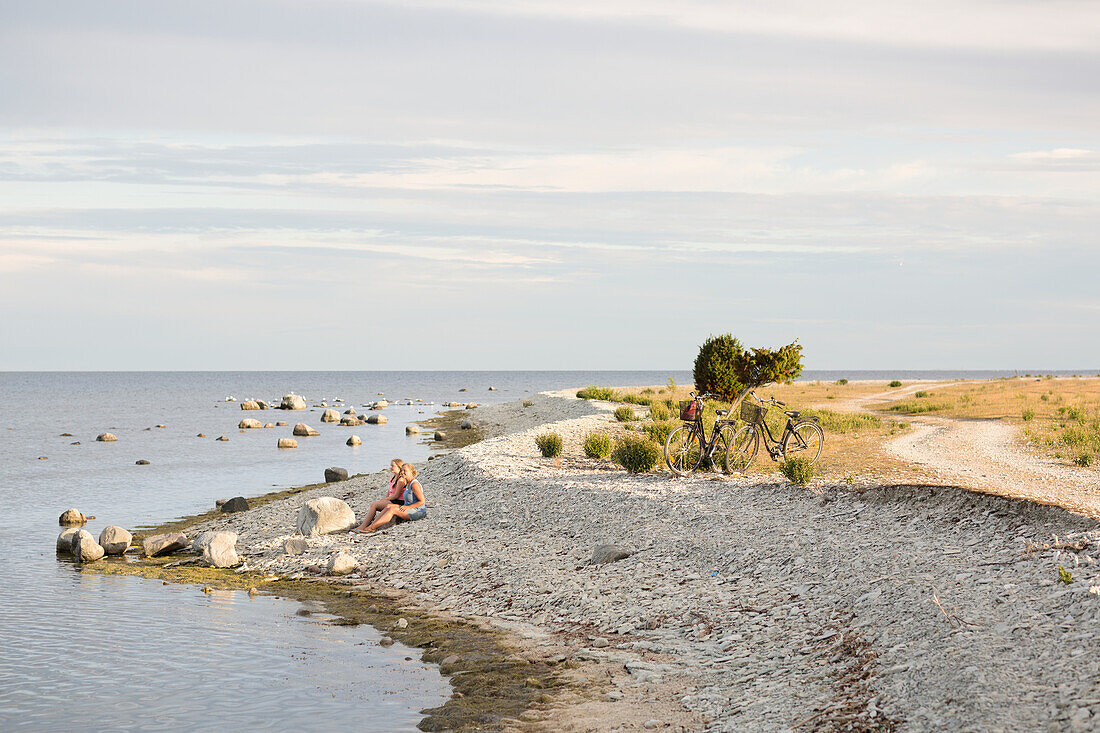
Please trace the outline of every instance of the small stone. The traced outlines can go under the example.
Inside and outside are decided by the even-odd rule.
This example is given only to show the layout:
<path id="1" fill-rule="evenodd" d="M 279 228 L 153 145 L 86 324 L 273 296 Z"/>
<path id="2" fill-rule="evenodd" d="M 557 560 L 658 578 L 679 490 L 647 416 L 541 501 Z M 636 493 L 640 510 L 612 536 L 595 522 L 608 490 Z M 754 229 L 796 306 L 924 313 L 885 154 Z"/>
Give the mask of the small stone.
<path id="1" fill-rule="evenodd" d="M 342 481 L 346 481 L 349 475 L 347 469 L 336 467 L 329 467 L 324 470 L 325 483 L 330 483 Z"/>
<path id="2" fill-rule="evenodd" d="M 213 567 L 224 568 L 233 567 L 241 562 L 235 547 L 238 535 L 234 532 L 204 532 L 198 544 L 204 560 Z"/>
<path id="3" fill-rule="evenodd" d="M 358 414 L 354 408 L 350 408 L 346 410 L 345 410 L 343 414 L 346 415 L 351 415 L 353 416 Z"/>
<path id="4" fill-rule="evenodd" d="M 240 403 L 240 410 L 260 410 L 261 408 L 258 402 L 253 400 L 248 400 Z"/>
<path id="5" fill-rule="evenodd" d="M 608 639 L 602 637 L 598 637 L 593 641 L 592 646 L 595 648 L 606 648 L 610 646 L 610 643 Z"/>
<path id="6" fill-rule="evenodd" d="M 441 660 L 441 666 L 448 666 L 456 664 L 460 661 L 460 657 L 457 655 L 451 655 Z"/>
<path id="7" fill-rule="evenodd" d="M 98 435 L 95 441 L 102 442 L 113 442 L 118 440 L 114 434 L 107 432 Z"/>
<path id="8" fill-rule="evenodd" d="M 343 552 L 338 552 L 330 557 L 328 564 L 328 571 L 330 575 L 345 575 L 351 573 L 359 565 L 354 557 L 347 553 Z"/>
<path id="9" fill-rule="evenodd" d="M 436 431 L 433 436 L 434 441 L 442 441 L 446 439 L 446 434 L 441 431 Z"/>
<path id="10" fill-rule="evenodd" d="M 200 433 L 197 434 L 197 437 L 203 438 L 207 437 L 205 434 L 200 432 Z"/>
<path id="11" fill-rule="evenodd" d="M 366 422 L 369 424 L 386 424 L 388 421 L 387 416 L 375 414 L 368 417 Z"/>
<path id="12" fill-rule="evenodd" d="M 277 421 L 275 424 L 276 427 L 287 427 L 288 423 L 285 421 Z"/>
<path id="13" fill-rule="evenodd" d="M 419 434 L 421 432 L 419 427 L 415 425 L 407 425 L 405 429 L 406 434 L 409 435 Z"/>
<path id="14" fill-rule="evenodd" d="M 248 595 L 250 596 L 254 596 L 259 594 L 259 590 L 255 587 L 250 587 L 248 590 Z"/>
<path id="15" fill-rule="evenodd" d="M 162 429 L 166 428 L 166 425 L 164 424 L 158 424 L 154 426 L 156 427 L 154 428 Z"/>
<path id="16" fill-rule="evenodd" d="M 290 449 L 297 448 L 298 444 L 296 440 L 292 438 L 281 438 L 278 440 L 277 447 L 280 449 Z"/>
<path id="17" fill-rule="evenodd" d="M 135 462 L 135 465 L 150 465 L 150 461 L 149 461 L 145 459 L 140 459 Z"/>
<path id="18" fill-rule="evenodd" d="M 388 647 L 393 645 L 395 643 L 393 639 L 387 636 L 383 636 L 379 641 L 379 644 L 384 647 Z"/>
<path id="19" fill-rule="evenodd" d="M 238 425 L 238 429 L 257 429 L 262 428 L 262 423 L 260 420 L 252 418 L 241 419 Z"/>
<path id="20" fill-rule="evenodd" d="M 394 626 L 399 629 L 404 629 L 408 627 L 408 620 L 402 617 L 397 620 Z"/>
<path id="21" fill-rule="evenodd" d="M 275 427 L 276 426 L 272 423 L 267 423 L 262 427 L 265 429 L 271 429 Z"/>
<path id="22" fill-rule="evenodd" d="M 617 545 L 611 544 L 603 544 L 597 546 L 594 550 L 589 562 L 592 564 L 604 564 L 627 558 L 633 554 L 633 552 Z"/>
<path id="23" fill-rule="evenodd" d="M 250 508 L 246 498 L 242 496 L 237 496 L 225 501 L 220 507 L 220 511 L 227 513 L 246 511 Z"/>
<path id="24" fill-rule="evenodd" d="M 352 435 L 346 440 L 346 445 L 351 446 L 358 446 L 362 444 L 362 441 L 360 437 L 356 435 Z"/>
<path id="25" fill-rule="evenodd" d="M 289 555 L 301 555 L 308 551 L 308 544 L 306 540 L 302 538 L 289 538 L 284 540 L 283 547 L 285 553 Z"/>
<path id="26" fill-rule="evenodd" d="M 225 442 L 230 441 L 228 437 L 224 435 L 222 435 L 215 439 L 216 441 L 221 442 Z"/>
<path id="27" fill-rule="evenodd" d="M 656 729 L 660 725 L 659 721 L 655 719 L 647 720 L 642 726 L 646 729 Z"/>
<path id="28" fill-rule="evenodd" d="M 470 420 L 466 420 L 461 423 L 460 428 L 464 430 L 468 430 L 474 428 L 473 424 Z"/>
<path id="29" fill-rule="evenodd" d="M 341 421 L 340 414 L 335 410 L 330 408 L 325 410 L 320 419 L 322 422 L 333 423 Z"/>

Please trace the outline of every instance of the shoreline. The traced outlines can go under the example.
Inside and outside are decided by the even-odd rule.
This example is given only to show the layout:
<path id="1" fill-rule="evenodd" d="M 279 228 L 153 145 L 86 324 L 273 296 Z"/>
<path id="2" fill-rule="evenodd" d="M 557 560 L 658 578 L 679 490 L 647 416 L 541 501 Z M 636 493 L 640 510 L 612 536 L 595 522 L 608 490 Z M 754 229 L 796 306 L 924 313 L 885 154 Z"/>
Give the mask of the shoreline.
<path id="1" fill-rule="evenodd" d="M 321 563 L 336 549 L 357 557 L 362 573 L 331 585 L 335 592 L 395 594 L 401 607 L 480 628 L 548 677 L 546 688 L 526 688 L 525 707 L 478 723 L 504 729 L 636 729 L 650 723 L 662 729 L 780 730 L 810 718 L 812 728 L 861 720 L 890 731 L 902 722 L 915 729 L 1014 722 L 1093 719 L 1100 704 L 1069 677 L 1091 685 L 1100 675 L 1095 663 L 1072 653 L 1085 636 L 1064 619 L 1096 620 L 1099 600 L 1087 587 L 1100 579 L 1088 554 L 1049 548 L 1021 555 L 1026 542 L 1041 543 L 1054 534 L 1100 544 L 1095 522 L 1055 508 L 947 487 L 907 485 L 849 487 L 818 484 L 819 493 L 794 488 L 773 476 L 674 479 L 662 474 L 630 476 L 602 461 L 576 458 L 585 431 L 611 427 L 610 406 L 542 393 L 530 409 L 510 402 L 470 411 L 485 439 L 422 464 L 429 518 L 368 537 L 337 535 L 310 538 L 306 556 L 282 556 L 281 540 L 293 532 L 293 514 L 304 499 L 327 494 L 347 500 L 358 516 L 381 491 L 383 473 L 291 490 L 242 514 L 194 520 L 196 531 L 213 528 L 237 530 L 242 554 L 259 575 L 274 573 L 310 587 L 302 568 Z M 1000 676 L 1010 672 L 999 646 L 1010 641 L 1026 652 L 1047 653 L 1025 692 L 1006 690 Z M 531 436 L 551 425 L 565 436 L 566 454 L 561 467 L 537 455 Z M 588 563 L 592 548 L 610 540 L 633 554 L 607 566 Z M 1064 588 L 1055 585 L 1056 565 L 1071 562 L 1080 581 Z M 958 689 L 967 689 L 966 700 L 953 700 Z"/>

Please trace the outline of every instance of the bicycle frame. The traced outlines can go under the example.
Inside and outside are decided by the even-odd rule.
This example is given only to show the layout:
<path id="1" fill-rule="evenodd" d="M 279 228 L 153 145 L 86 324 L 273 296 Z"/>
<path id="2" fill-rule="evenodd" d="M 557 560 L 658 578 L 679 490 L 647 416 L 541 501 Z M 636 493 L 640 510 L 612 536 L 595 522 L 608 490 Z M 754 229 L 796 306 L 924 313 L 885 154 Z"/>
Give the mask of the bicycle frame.
<path id="1" fill-rule="evenodd" d="M 787 435 L 793 431 L 793 420 L 788 416 L 783 432 L 778 440 L 773 436 L 767 423 L 763 418 L 754 426 L 757 430 L 758 435 L 760 434 L 759 427 L 762 426 L 767 439 L 762 441 L 770 456 L 775 460 L 782 453 L 782 444 Z"/>

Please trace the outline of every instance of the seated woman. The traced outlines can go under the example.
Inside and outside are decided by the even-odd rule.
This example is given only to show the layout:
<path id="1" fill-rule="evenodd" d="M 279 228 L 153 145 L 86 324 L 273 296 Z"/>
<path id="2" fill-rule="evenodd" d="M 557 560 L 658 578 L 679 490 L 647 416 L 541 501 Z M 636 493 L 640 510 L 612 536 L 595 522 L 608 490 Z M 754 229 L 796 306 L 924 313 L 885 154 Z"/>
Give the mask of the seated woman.
<path id="1" fill-rule="evenodd" d="M 407 481 L 402 472 L 403 460 L 394 458 L 390 464 L 390 470 L 393 475 L 390 480 L 385 498 L 377 500 L 370 505 L 367 516 L 359 526 L 351 531 L 355 532 L 362 532 L 374 521 L 375 515 L 393 504 L 402 504 L 402 498 Z"/>
<path id="2" fill-rule="evenodd" d="M 365 532 L 374 532 L 393 522 L 420 520 L 426 516 L 426 504 L 422 486 L 416 478 L 417 471 L 411 463 L 405 463 L 402 467 L 402 474 L 406 481 L 401 504 L 391 504 L 382 510 L 377 518 L 366 528 Z"/>

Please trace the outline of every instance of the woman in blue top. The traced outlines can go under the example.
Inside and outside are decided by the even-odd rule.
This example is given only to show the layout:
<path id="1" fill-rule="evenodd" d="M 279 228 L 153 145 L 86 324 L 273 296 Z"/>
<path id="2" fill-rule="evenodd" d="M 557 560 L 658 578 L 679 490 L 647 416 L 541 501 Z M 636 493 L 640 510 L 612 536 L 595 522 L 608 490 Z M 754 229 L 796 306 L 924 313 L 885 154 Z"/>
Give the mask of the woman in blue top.
<path id="1" fill-rule="evenodd" d="M 418 472 L 411 463 L 405 463 L 401 468 L 403 476 L 406 482 L 401 504 L 391 504 L 382 510 L 374 521 L 365 531 L 372 532 L 388 524 L 390 520 L 401 521 L 415 521 L 426 517 L 426 504 L 422 486 L 416 478 Z"/>

